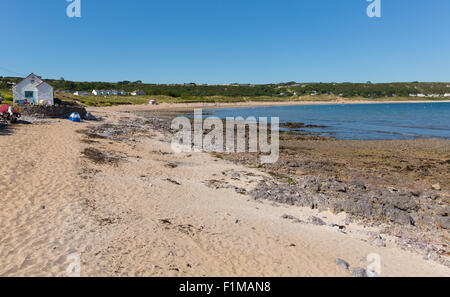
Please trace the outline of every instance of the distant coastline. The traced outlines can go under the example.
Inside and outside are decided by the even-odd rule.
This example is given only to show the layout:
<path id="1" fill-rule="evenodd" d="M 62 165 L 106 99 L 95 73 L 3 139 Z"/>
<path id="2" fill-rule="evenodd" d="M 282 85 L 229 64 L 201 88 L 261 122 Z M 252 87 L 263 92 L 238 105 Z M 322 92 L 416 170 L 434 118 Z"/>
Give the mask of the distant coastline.
<path id="1" fill-rule="evenodd" d="M 146 105 L 148 104 L 136 105 L 121 105 L 109 107 L 111 109 L 133 111 L 158 110 L 191 110 L 197 108 L 211 109 L 220 108 L 246 108 L 250 107 L 291 106 L 323 105 L 362 104 L 385 104 L 418 103 L 450 103 L 450 100 L 401 100 L 378 101 L 376 100 L 335 100 L 333 101 L 273 101 L 261 102 L 255 101 L 235 102 L 231 103 L 225 102 L 218 102 L 214 103 L 208 102 L 186 103 L 162 103 L 156 106 Z"/>

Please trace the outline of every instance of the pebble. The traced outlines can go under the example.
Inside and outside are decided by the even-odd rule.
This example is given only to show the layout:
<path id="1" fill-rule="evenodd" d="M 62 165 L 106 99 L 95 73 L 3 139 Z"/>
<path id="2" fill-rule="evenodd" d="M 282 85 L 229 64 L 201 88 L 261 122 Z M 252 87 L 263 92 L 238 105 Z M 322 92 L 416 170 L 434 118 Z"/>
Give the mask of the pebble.
<path id="1" fill-rule="evenodd" d="M 292 220 L 296 219 L 294 216 L 286 214 L 284 214 L 281 218 L 283 219 Z"/>
<path id="2" fill-rule="evenodd" d="M 368 270 L 366 272 L 366 276 L 369 277 L 380 277 L 380 276 L 376 271 Z"/>
<path id="3" fill-rule="evenodd" d="M 439 184 L 435 184 L 431 186 L 432 188 L 433 189 L 439 191 L 441 190 L 441 188 Z"/>
<path id="4" fill-rule="evenodd" d="M 339 266 L 344 269 L 349 270 L 350 266 L 349 263 L 342 259 L 337 258 L 335 261 L 335 264 Z"/>
<path id="5" fill-rule="evenodd" d="M 443 229 L 445 229 L 450 230 L 450 218 L 448 217 L 438 217 L 434 219 L 437 226 Z"/>
<path id="6" fill-rule="evenodd" d="M 312 216 L 308 218 L 308 222 L 318 226 L 322 226 L 327 224 L 321 219 L 317 217 L 313 216 Z"/>
<path id="7" fill-rule="evenodd" d="M 411 195 L 415 196 L 416 197 L 420 197 L 422 193 L 419 191 L 411 191 Z"/>
<path id="8" fill-rule="evenodd" d="M 376 247 L 386 247 L 386 246 L 382 237 L 380 236 L 379 236 L 375 238 L 372 242 Z"/>
<path id="9" fill-rule="evenodd" d="M 365 269 L 358 267 L 354 269 L 353 268 L 352 275 L 353 277 L 357 277 L 361 278 L 369 276 L 367 275 L 367 271 Z"/>

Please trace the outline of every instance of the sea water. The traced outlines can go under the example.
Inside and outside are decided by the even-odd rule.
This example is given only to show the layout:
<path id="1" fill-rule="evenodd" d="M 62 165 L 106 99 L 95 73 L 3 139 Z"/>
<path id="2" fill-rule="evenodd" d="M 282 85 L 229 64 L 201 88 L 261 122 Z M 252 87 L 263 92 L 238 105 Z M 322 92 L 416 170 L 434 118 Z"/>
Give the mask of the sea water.
<path id="1" fill-rule="evenodd" d="M 222 109 L 212 109 L 204 110 L 205 114 L 222 118 L 242 116 L 244 118 L 251 117 L 280 117 L 280 123 L 303 123 L 307 125 L 324 127 L 304 128 L 295 131 L 299 133 L 305 133 L 323 136 L 330 136 L 340 139 L 365 140 L 436 138 L 450 139 L 450 103 L 444 102 L 434 103 L 402 103 L 348 104 L 312 105 L 234 108 Z"/>

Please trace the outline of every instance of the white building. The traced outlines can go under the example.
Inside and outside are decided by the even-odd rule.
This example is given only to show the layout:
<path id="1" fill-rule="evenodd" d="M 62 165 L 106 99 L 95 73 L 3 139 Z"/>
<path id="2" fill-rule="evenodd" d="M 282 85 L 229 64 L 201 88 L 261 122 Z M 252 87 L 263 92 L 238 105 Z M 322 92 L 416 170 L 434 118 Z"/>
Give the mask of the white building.
<path id="1" fill-rule="evenodd" d="M 450 93 L 446 93 L 445 95 L 444 93 L 444 97 L 450 97 Z"/>
<path id="2" fill-rule="evenodd" d="M 32 73 L 23 80 L 15 86 L 14 85 L 13 90 L 14 104 L 42 104 L 53 105 L 54 103 L 53 87 L 48 84 L 35 74 Z"/>
<path id="3" fill-rule="evenodd" d="M 131 95 L 134 96 L 141 96 L 147 94 L 145 92 L 139 91 L 135 91 L 131 92 Z"/>
<path id="4" fill-rule="evenodd" d="M 90 96 L 91 94 L 92 93 L 81 91 L 77 91 L 73 93 L 73 95 L 78 96 Z"/>
<path id="5" fill-rule="evenodd" d="M 97 96 L 104 95 L 102 96 L 110 95 L 109 91 L 110 92 L 111 91 L 97 90 L 93 90 L 92 93 L 93 95 Z"/>

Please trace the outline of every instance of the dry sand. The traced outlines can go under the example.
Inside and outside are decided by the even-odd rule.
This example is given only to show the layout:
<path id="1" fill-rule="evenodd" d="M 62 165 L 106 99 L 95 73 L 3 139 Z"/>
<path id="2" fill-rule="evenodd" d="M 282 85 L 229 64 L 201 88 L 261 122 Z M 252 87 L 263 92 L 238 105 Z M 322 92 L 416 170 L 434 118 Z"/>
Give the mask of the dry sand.
<path id="1" fill-rule="evenodd" d="M 81 276 L 348 276 L 352 274 L 334 264 L 336 258 L 342 258 L 349 262 L 352 268 L 368 266 L 360 259 L 372 253 L 381 255 L 382 276 L 450 276 L 450 269 L 410 252 L 401 250 L 389 242 L 386 248 L 375 247 L 367 242 L 366 230 L 363 226 L 349 224 L 346 235 L 335 228 L 296 223 L 282 218 L 285 213 L 303 220 L 314 214 L 328 223 L 345 224 L 345 216 L 285 205 L 254 201 L 230 188 L 216 189 L 205 186 L 205 181 L 224 179 L 231 184 L 250 189 L 255 186 L 263 174 L 257 170 L 235 165 L 207 154 L 172 154 L 167 138 L 155 131 L 149 137 L 123 142 L 100 139 L 86 144 L 83 135 L 76 131 L 93 123 L 78 124 L 67 121 L 54 121 L 50 123 L 15 126 L 10 133 L 0 133 L 0 146 L 2 157 L 0 176 L 0 276 L 65 276 L 68 265 L 67 256 L 77 252 L 81 257 Z M 89 147 L 121 157 L 117 164 L 97 164 L 82 156 L 80 152 Z M 119 113 L 114 109 L 94 109 L 109 122 L 116 122 L 120 117 L 133 115 Z M 244 177 L 239 180 L 232 179 L 232 172 L 238 172 Z"/>

